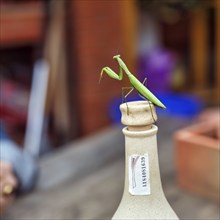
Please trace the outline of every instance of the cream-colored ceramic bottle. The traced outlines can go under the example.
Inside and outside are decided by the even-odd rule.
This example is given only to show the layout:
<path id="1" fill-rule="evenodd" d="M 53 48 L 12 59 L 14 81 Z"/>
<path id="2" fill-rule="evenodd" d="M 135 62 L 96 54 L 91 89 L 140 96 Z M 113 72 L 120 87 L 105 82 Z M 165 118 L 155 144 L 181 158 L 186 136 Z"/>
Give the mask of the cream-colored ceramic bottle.
<path id="1" fill-rule="evenodd" d="M 139 219 L 149 220 L 158 219 L 170 219 L 174 220 L 178 218 L 166 199 L 162 188 L 159 168 L 156 136 L 158 129 L 153 123 L 155 122 L 157 118 L 154 106 L 146 101 L 136 101 L 120 105 L 120 109 L 122 113 L 122 123 L 127 126 L 123 130 L 125 137 L 125 183 L 123 196 L 119 206 L 112 219 L 116 220 Z"/>

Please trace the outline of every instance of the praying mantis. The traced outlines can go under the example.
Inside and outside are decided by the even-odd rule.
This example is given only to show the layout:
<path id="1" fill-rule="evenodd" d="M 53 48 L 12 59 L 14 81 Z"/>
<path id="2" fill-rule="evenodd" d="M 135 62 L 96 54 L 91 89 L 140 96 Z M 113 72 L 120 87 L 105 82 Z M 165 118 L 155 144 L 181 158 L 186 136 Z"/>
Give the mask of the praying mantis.
<path id="1" fill-rule="evenodd" d="M 157 106 L 161 108 L 166 108 L 164 104 L 148 89 L 145 87 L 144 83 L 145 81 L 142 83 L 131 73 L 123 61 L 120 57 L 120 55 L 117 55 L 113 56 L 113 59 L 117 61 L 119 65 L 120 70 L 119 74 L 115 73 L 112 69 L 108 67 L 104 67 L 101 72 L 99 81 L 99 83 L 103 75 L 103 73 L 105 73 L 110 77 L 117 80 L 122 80 L 123 76 L 123 71 L 126 73 L 131 84 L 131 89 L 126 96 L 127 97 L 133 90 L 134 89 L 145 99 L 147 99 Z M 145 79 L 146 81 L 146 78 Z"/>

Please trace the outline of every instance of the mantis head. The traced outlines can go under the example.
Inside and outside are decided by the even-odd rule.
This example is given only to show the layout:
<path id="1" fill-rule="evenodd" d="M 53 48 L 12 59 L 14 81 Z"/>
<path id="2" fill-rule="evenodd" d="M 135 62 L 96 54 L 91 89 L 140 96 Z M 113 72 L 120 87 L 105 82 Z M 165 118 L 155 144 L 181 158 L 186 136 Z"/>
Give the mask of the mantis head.
<path id="1" fill-rule="evenodd" d="M 113 59 L 117 59 L 116 60 L 121 57 L 120 56 L 120 55 L 117 55 L 113 56 Z"/>

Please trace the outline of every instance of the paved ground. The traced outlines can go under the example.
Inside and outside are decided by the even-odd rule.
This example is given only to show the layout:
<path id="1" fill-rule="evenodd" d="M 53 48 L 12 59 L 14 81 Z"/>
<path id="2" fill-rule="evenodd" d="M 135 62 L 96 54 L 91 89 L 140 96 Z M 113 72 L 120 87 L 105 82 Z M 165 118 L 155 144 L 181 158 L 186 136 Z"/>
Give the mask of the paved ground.
<path id="1" fill-rule="evenodd" d="M 117 207 L 120 201 L 123 189 L 124 169 L 124 139 L 120 127 L 114 126 L 86 139 L 77 141 L 54 153 L 46 156 L 40 160 L 41 174 L 36 189 L 31 193 L 18 198 L 11 208 L 5 215 L 3 219 L 14 219 L 19 220 L 40 219 L 44 220 L 55 219 L 110 219 Z M 176 183 L 175 173 L 174 152 L 174 147 L 172 141 L 172 137 L 173 131 L 189 123 L 185 121 L 166 119 L 161 119 L 158 124 L 159 128 L 158 140 L 161 175 L 164 190 L 168 200 L 180 219 L 202 219 L 206 220 L 211 219 L 219 219 L 219 208 L 217 203 L 192 194 L 179 188 Z"/>

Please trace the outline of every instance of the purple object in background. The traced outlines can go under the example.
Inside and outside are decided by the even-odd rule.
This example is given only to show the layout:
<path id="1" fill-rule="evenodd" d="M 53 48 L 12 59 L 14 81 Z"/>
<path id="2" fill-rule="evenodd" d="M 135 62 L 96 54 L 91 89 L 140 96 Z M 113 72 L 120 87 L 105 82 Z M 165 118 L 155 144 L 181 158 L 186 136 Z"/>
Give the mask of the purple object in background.
<path id="1" fill-rule="evenodd" d="M 172 53 L 164 49 L 160 48 L 153 50 L 148 54 L 146 55 L 141 55 L 139 59 L 138 71 L 139 75 L 141 81 L 143 81 L 146 76 L 147 78 L 147 86 L 150 90 L 154 91 L 165 92 L 170 91 L 170 88 L 172 73 L 176 64 L 176 61 Z"/>

